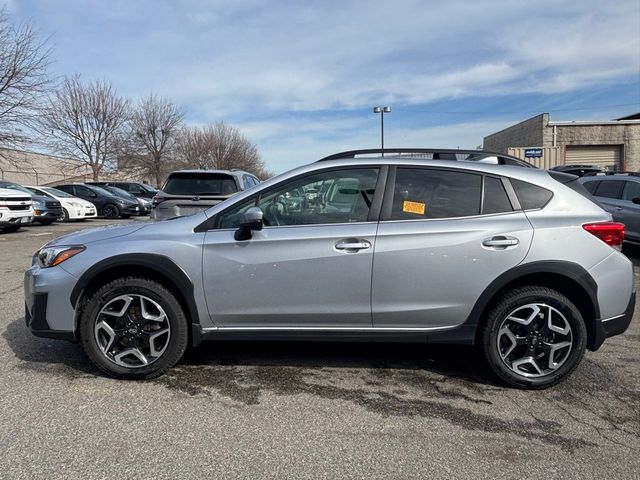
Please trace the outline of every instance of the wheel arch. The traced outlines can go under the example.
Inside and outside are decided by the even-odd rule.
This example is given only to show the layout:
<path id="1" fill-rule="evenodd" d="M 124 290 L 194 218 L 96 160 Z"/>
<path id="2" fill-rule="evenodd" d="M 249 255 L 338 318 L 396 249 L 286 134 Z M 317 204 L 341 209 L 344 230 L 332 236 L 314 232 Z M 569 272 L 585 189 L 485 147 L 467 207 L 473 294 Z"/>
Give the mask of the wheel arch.
<path id="1" fill-rule="evenodd" d="M 145 277 L 158 282 L 173 293 L 182 307 L 189 322 L 189 331 L 193 330 L 193 325 L 200 325 L 199 315 L 194 296 L 194 287 L 192 282 L 185 272 L 168 257 L 159 254 L 137 253 L 119 255 L 102 260 L 91 267 L 79 278 L 70 295 L 70 301 L 76 312 L 77 317 L 80 302 L 84 297 L 109 281 L 125 276 L 136 276 Z"/>
<path id="2" fill-rule="evenodd" d="M 541 261 L 517 266 L 498 277 L 486 288 L 476 303 L 466 323 L 476 326 L 474 343 L 478 344 L 478 338 L 486 315 L 503 292 L 515 288 L 523 286 L 539 286 L 553 289 L 564 295 L 571 300 L 580 311 L 584 319 L 587 332 L 587 349 L 596 350 L 601 344 L 603 340 L 599 327 L 600 313 L 597 298 L 597 283 L 585 269 L 577 264 L 565 261 Z"/>

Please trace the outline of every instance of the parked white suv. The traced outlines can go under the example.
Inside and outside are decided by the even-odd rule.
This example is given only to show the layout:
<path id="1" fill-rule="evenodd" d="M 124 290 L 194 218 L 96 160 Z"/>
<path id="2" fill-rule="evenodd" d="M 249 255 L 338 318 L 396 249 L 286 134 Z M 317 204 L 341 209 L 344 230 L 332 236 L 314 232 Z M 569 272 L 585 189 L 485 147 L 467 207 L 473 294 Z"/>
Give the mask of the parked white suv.
<path id="1" fill-rule="evenodd" d="M 0 231 L 5 232 L 18 230 L 21 226 L 25 226 L 32 223 L 34 214 L 32 206 L 32 200 L 30 196 L 22 192 L 10 189 L 0 188 Z"/>

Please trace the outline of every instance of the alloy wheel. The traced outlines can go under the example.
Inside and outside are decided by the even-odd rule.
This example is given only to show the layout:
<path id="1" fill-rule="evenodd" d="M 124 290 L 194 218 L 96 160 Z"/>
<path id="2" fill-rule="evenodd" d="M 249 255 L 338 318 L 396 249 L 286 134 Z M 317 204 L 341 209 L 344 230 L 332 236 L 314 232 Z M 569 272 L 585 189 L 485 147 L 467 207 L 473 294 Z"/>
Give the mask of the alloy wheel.
<path id="1" fill-rule="evenodd" d="M 169 320 L 164 310 L 157 302 L 146 296 L 138 294 L 125 294 L 111 300 L 102 308 L 97 316 L 94 330 L 95 340 L 102 354 L 110 361 L 120 366 L 130 368 L 138 368 L 148 366 L 160 358 L 169 344 L 171 333 Z"/>
<path id="2" fill-rule="evenodd" d="M 112 219 L 118 217 L 118 208 L 113 205 L 106 205 L 103 209 L 103 216 L 106 218 Z"/>
<path id="3" fill-rule="evenodd" d="M 570 355 L 573 344 L 573 333 L 570 324 L 565 316 L 557 309 L 549 305 L 541 303 L 532 303 L 516 308 L 502 322 L 499 327 L 496 341 L 499 355 L 506 366 L 516 374 L 531 378 L 547 376 L 562 366 Z"/>

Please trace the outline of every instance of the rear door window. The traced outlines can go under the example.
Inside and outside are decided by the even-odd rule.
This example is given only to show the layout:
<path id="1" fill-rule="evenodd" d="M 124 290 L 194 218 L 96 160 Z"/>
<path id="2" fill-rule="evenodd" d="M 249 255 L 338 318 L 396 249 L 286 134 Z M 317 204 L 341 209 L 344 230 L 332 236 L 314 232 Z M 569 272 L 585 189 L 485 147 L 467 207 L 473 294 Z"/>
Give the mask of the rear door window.
<path id="1" fill-rule="evenodd" d="M 625 182 L 622 180 L 612 180 L 606 181 L 602 180 L 595 191 L 595 195 L 601 197 L 617 199 L 621 199 L 621 193 Z"/>
<path id="2" fill-rule="evenodd" d="M 482 179 L 481 175 L 454 171 L 401 167 L 397 169 L 391 211 L 389 220 L 402 220 L 451 218 L 478 215 L 480 211 Z"/>
<path id="3" fill-rule="evenodd" d="M 490 214 L 508 212 L 514 211 L 504 187 L 502 181 L 498 178 L 486 176 L 484 180 L 484 188 L 482 206 L 482 214 Z"/>
<path id="4" fill-rule="evenodd" d="M 237 192 L 238 188 L 233 176 L 221 173 L 180 172 L 171 174 L 163 188 L 164 193 L 175 195 L 197 195 L 201 196 L 212 195 L 230 195 Z"/>
<path id="5" fill-rule="evenodd" d="M 622 199 L 628 201 L 633 201 L 634 198 L 640 198 L 640 182 L 630 181 L 625 181 L 625 184 Z"/>

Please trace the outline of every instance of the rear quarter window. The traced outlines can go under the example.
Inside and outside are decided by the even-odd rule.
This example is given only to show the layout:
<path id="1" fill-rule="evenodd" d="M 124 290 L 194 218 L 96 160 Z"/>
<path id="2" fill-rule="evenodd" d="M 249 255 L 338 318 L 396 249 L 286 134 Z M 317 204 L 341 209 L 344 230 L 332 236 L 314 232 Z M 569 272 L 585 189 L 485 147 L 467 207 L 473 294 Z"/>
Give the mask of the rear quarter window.
<path id="1" fill-rule="evenodd" d="M 508 212 L 514 211 L 501 180 L 498 178 L 486 176 L 484 180 L 484 189 L 482 205 L 482 214 L 490 214 Z"/>
<path id="2" fill-rule="evenodd" d="M 542 187 L 530 183 L 515 179 L 511 179 L 511 183 L 516 193 L 522 209 L 527 210 L 539 209 L 544 207 L 549 202 L 553 195 L 551 191 Z"/>

